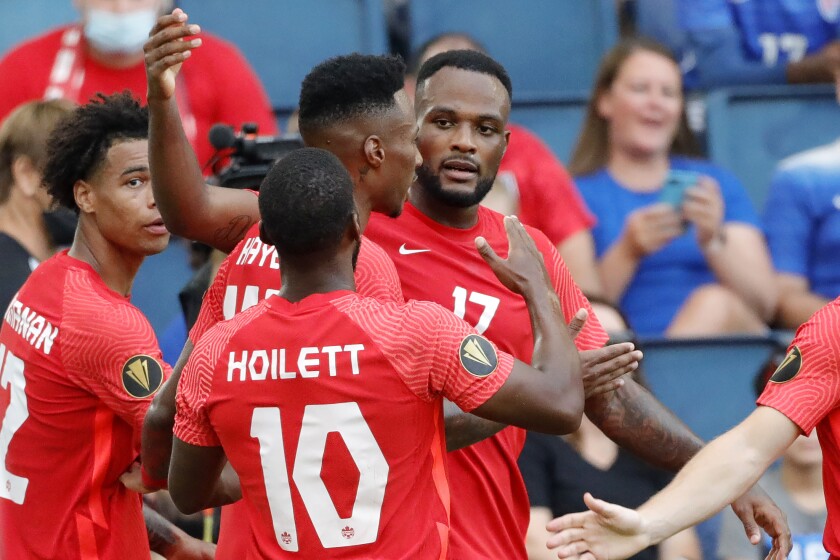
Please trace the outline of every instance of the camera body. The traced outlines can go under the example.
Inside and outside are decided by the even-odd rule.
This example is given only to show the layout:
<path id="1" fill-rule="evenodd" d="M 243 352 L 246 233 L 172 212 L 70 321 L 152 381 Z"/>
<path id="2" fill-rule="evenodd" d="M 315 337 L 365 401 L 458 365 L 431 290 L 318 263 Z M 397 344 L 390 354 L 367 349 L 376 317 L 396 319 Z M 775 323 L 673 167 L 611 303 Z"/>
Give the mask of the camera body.
<path id="1" fill-rule="evenodd" d="M 209 133 L 210 141 L 219 154 L 223 150 L 231 150 L 227 155 L 230 159 L 226 166 L 215 174 L 221 186 L 231 188 L 246 188 L 258 190 L 260 184 L 274 163 L 295 149 L 304 147 L 300 137 L 259 136 L 256 123 L 244 123 L 239 134 L 229 125 L 217 124 L 212 127 Z"/>

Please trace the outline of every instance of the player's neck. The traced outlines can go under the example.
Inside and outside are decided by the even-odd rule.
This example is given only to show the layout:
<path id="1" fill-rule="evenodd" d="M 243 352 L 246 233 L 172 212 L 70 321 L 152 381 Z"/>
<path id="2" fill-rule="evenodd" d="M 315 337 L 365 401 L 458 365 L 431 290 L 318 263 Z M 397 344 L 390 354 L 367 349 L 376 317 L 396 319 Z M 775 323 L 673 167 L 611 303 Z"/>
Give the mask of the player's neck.
<path id="1" fill-rule="evenodd" d="M 670 165 L 667 155 L 647 156 L 616 149 L 611 153 L 607 167 L 613 178 L 623 186 L 634 191 L 645 192 L 659 189 L 663 183 L 668 172 Z"/>
<path id="2" fill-rule="evenodd" d="M 305 261 L 290 263 L 288 257 L 280 259 L 282 286 L 279 293 L 280 297 L 294 303 L 314 294 L 323 294 L 343 290 L 356 291 L 353 267 L 347 255 L 330 259 L 309 259 Z"/>
<path id="3" fill-rule="evenodd" d="M 106 285 L 113 291 L 126 297 L 130 295 L 131 290 L 134 279 L 144 259 L 142 255 L 131 254 L 120 250 L 101 235 L 95 227 L 82 218 L 76 230 L 75 237 L 68 254 L 72 257 L 89 264 L 100 276 Z"/>
<path id="4" fill-rule="evenodd" d="M 431 196 L 420 186 L 416 184 L 412 187 L 409 193 L 409 200 L 420 212 L 436 222 L 445 226 L 460 229 L 470 229 L 476 225 L 478 218 L 478 205 L 471 206 L 466 208 L 460 208 L 449 205 Z"/>

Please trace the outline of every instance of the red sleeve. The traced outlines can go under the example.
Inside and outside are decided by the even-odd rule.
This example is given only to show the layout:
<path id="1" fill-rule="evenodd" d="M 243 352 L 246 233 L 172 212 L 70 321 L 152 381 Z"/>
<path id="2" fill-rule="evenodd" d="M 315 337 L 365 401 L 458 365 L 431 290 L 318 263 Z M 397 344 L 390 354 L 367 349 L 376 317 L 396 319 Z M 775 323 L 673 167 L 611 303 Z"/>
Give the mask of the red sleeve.
<path id="1" fill-rule="evenodd" d="M 840 302 L 833 300 L 799 328 L 785 359 L 773 375 L 756 403 L 771 407 L 782 413 L 799 426 L 806 435 L 830 412 L 840 404 L 840 334 Z"/>
<path id="2" fill-rule="evenodd" d="M 362 304 L 354 306 L 346 300 L 335 304 L 367 333 L 391 363 L 411 391 L 424 401 L 444 396 L 466 411 L 470 411 L 484 403 L 498 391 L 512 371 L 514 360 L 512 356 L 499 350 L 496 345 L 477 333 L 472 327 L 438 304 L 413 300 L 402 306 L 391 304 L 381 305 L 370 300 L 362 300 Z"/>
<path id="3" fill-rule="evenodd" d="M 145 415 L 153 396 L 171 373 L 171 367 L 164 362 L 153 330 L 147 319 L 138 309 L 126 302 L 107 302 L 100 298 L 90 298 L 88 293 L 71 294 L 67 293 L 64 305 L 74 310 L 66 315 L 61 324 L 61 357 L 69 378 L 101 399 L 104 404 L 136 429 L 138 438 Z"/>
<path id="4" fill-rule="evenodd" d="M 205 333 L 216 324 L 224 320 L 224 300 L 227 283 L 228 274 L 231 263 L 240 252 L 235 250 L 223 260 L 210 286 L 204 295 L 198 317 L 189 334 L 189 338 L 195 345 Z M 241 241 L 237 248 L 242 245 Z"/>
<path id="5" fill-rule="evenodd" d="M 229 338 L 226 334 L 226 329 L 213 329 L 203 338 L 197 344 L 182 372 L 176 394 L 176 413 L 173 431 L 174 436 L 188 444 L 208 447 L 221 445 L 209 419 L 206 406 L 212 383 L 214 365 L 218 363 L 219 357 Z"/>
<path id="6" fill-rule="evenodd" d="M 511 172 L 515 179 L 520 199 L 519 217 L 524 223 L 540 230 L 549 238 L 553 245 L 557 246 L 570 236 L 584 229 L 591 229 L 597 222 L 587 207 L 567 170 L 548 147 L 533 133 L 522 127 L 512 126 L 510 144 L 501 164 L 500 172 Z"/>
<path id="7" fill-rule="evenodd" d="M 548 272 L 555 290 L 559 298 L 566 322 L 570 322 L 578 310 L 584 307 L 588 312 L 588 318 L 583 328 L 574 341 L 579 351 L 595 349 L 603 347 L 608 340 L 609 336 L 599 322 L 588 300 L 574 281 L 571 274 L 556 249 L 546 237 L 538 231 L 528 228 L 544 258 Z"/>
<path id="8" fill-rule="evenodd" d="M 399 278 L 393 261 L 379 245 L 367 238 L 363 237 L 355 274 L 357 292 L 363 296 L 375 299 L 383 303 L 390 302 L 400 304 L 404 303 L 404 299 Z"/>

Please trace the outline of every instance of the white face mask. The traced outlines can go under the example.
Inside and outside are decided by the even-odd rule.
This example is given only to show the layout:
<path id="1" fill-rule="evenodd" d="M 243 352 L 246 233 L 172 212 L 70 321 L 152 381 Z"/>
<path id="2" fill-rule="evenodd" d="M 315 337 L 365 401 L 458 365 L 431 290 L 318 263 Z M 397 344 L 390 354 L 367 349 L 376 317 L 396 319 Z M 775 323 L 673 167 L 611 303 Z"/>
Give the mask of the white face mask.
<path id="1" fill-rule="evenodd" d="M 87 13 L 87 17 L 84 29 L 84 34 L 86 38 L 95 49 L 107 53 L 119 53 L 124 54 L 140 52 L 156 20 L 158 12 L 154 9 L 144 10 L 121 13 L 116 13 L 106 10 L 90 9 Z"/>

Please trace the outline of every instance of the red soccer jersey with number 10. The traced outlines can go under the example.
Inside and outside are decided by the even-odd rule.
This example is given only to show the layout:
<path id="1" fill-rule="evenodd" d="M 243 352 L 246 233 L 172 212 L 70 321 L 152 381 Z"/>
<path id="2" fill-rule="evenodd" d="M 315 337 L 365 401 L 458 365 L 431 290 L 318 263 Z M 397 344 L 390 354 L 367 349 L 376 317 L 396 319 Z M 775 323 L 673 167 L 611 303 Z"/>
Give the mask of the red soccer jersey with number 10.
<path id="1" fill-rule="evenodd" d="M 247 547 L 247 558 L 330 558 L 447 559 L 449 496 L 444 463 L 445 446 L 441 400 L 444 396 L 469 411 L 493 396 L 509 375 L 515 361 L 446 310 L 433 303 L 384 304 L 348 291 L 312 295 L 295 304 L 276 296 L 211 329 L 198 343 L 179 382 L 175 436 L 191 445 L 222 447 L 239 477 L 253 536 Z"/>
<path id="2" fill-rule="evenodd" d="M 824 488 L 828 513 L 823 542 L 826 549 L 833 557 L 840 556 L 840 297 L 823 307 L 798 329 L 785 360 L 774 374 L 757 402 L 761 405 L 772 407 L 786 416 L 807 435 L 816 427 L 823 456 Z"/>
<path id="3" fill-rule="evenodd" d="M 43 262 L 28 279 L 6 311 L 0 337 L 0 366 L 2 370 L 0 402 L 0 558 L 7 560 L 29 559 L 98 560 L 148 560 L 150 552 L 139 496 L 119 483 L 119 477 L 139 454 L 140 429 L 152 396 L 170 372 L 161 357 L 153 330 L 144 315 L 125 298 L 110 290 L 90 266 L 64 253 Z"/>
<path id="4" fill-rule="evenodd" d="M 507 258 L 508 243 L 501 213 L 479 207 L 477 226 L 466 230 L 447 227 L 432 221 L 410 204 L 406 204 L 403 214 L 395 220 L 373 215 L 365 233 L 391 256 L 397 269 L 405 298 L 432 301 L 452 310 L 505 351 L 530 364 L 533 348 L 533 339 L 529 315 L 523 298 L 507 290 L 498 280 L 476 250 L 473 239 L 482 235 L 502 258 Z M 524 541 L 530 514 L 527 492 L 517 465 L 517 459 L 524 445 L 525 430 L 509 427 L 483 442 L 447 454 L 452 490 L 452 527 L 451 554 L 453 559 L 523 559 L 527 557 Z M 543 256 L 567 322 L 582 306 L 589 311 L 589 320 L 574 342 L 580 350 L 601 347 L 608 338 L 550 241 L 540 231 L 526 227 Z"/>
<path id="5" fill-rule="evenodd" d="M 259 237 L 259 224 L 255 224 L 224 261 L 206 294 L 196 323 L 190 333 L 190 340 L 196 344 L 203 334 L 216 324 L 233 316 L 278 292 L 281 284 L 278 255 L 275 248 L 262 242 Z M 390 259 L 380 247 L 363 236 L 355 273 L 356 286 L 358 294 L 385 302 L 403 303 L 403 299 L 397 273 Z M 217 554 L 219 558 L 233 558 L 249 544 L 251 536 L 247 513 L 242 502 L 223 507 Z"/>

